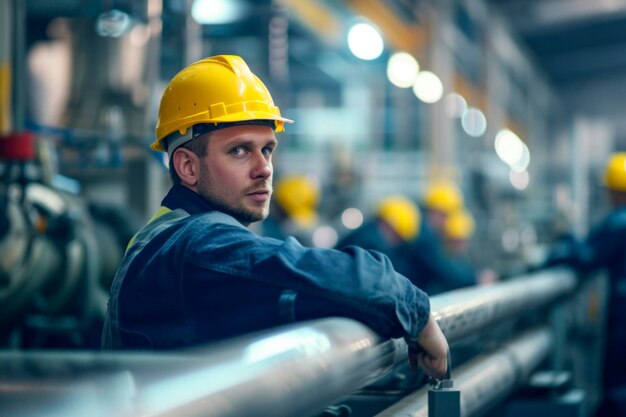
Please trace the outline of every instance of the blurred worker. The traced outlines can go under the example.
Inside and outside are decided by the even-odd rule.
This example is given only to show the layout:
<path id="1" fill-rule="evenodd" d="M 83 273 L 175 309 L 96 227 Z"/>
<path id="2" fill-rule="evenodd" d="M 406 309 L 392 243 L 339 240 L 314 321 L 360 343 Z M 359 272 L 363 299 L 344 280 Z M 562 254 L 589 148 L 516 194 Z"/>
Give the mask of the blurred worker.
<path id="1" fill-rule="evenodd" d="M 192 346 L 272 327 L 289 322 L 333 316 L 348 317 L 362 322 L 384 337 L 405 337 L 410 347 L 410 363 L 419 362 L 428 375 L 442 377 L 447 367 L 448 344 L 432 315 L 427 295 L 394 270 L 388 259 L 379 253 L 352 247 L 344 251 L 303 247 L 293 238 L 281 240 L 259 236 L 245 227 L 267 217 L 272 190 L 272 155 L 277 145 L 275 132 L 281 132 L 285 122 L 266 87 L 239 56 L 221 56 L 207 58 L 192 64 L 177 74 L 166 88 L 161 100 L 153 150 L 167 152 L 170 159 L 170 173 L 174 183 L 154 217 L 132 240 L 113 282 L 103 337 L 103 348 L 132 349 L 166 349 Z"/>
<path id="2" fill-rule="evenodd" d="M 423 207 L 424 219 L 421 224 L 419 236 L 411 244 L 411 255 L 410 280 L 431 295 L 467 286 L 475 285 L 477 281 L 474 271 L 453 262 L 448 254 L 444 245 L 446 223 L 451 214 L 463 209 L 463 198 L 459 189 L 452 182 L 436 182 L 426 190 L 423 201 Z"/>
<path id="3" fill-rule="evenodd" d="M 465 209 L 461 209 L 449 215 L 444 226 L 445 245 L 448 256 L 458 270 L 465 271 L 466 277 L 475 276 L 477 284 L 483 285 L 492 284 L 498 280 L 497 274 L 492 269 L 482 269 L 477 274 L 475 267 L 469 258 L 468 252 L 471 239 L 475 229 L 475 222 L 471 213 Z"/>
<path id="4" fill-rule="evenodd" d="M 447 218 L 443 228 L 444 234 L 445 245 L 449 253 L 460 255 L 466 253 L 469 243 L 469 241 L 474 231 L 475 223 L 472 215 L 466 209 L 460 209 L 449 215 Z"/>
<path id="5" fill-rule="evenodd" d="M 438 181 L 430 184 L 424 195 L 423 202 L 425 215 L 428 226 L 440 236 L 444 236 L 444 229 L 448 218 L 450 214 L 457 212 L 463 208 L 464 200 L 461 192 L 454 183 L 446 181 Z"/>
<path id="6" fill-rule="evenodd" d="M 392 196 L 384 199 L 378 205 L 375 217 L 347 235 L 335 246 L 340 249 L 349 245 L 359 246 L 363 248 L 378 251 L 388 256 L 392 262 L 394 269 L 406 276 L 410 276 L 411 270 L 410 253 L 406 243 L 415 239 L 419 232 L 421 217 L 419 209 L 411 200 L 403 196 Z"/>
<path id="7" fill-rule="evenodd" d="M 554 246 L 545 266 L 567 264 L 585 272 L 600 268 L 606 268 L 610 276 L 610 287 L 608 311 L 608 323 L 603 380 L 604 392 L 604 401 L 600 409 L 600 416 L 626 416 L 626 356 L 624 352 L 626 348 L 626 246 L 625 242 L 626 232 L 626 152 L 612 154 L 607 164 L 604 175 L 604 183 L 614 209 L 607 217 L 592 229 L 584 241 L 580 242 L 572 239 Z"/>
<path id="8" fill-rule="evenodd" d="M 272 202 L 269 216 L 260 223 L 261 229 L 259 233 L 265 236 L 283 239 L 292 236 L 305 246 L 312 246 L 312 234 L 318 223 L 317 207 L 319 203 L 319 185 L 312 177 L 301 175 L 292 175 L 278 180 L 274 190 L 275 197 Z"/>

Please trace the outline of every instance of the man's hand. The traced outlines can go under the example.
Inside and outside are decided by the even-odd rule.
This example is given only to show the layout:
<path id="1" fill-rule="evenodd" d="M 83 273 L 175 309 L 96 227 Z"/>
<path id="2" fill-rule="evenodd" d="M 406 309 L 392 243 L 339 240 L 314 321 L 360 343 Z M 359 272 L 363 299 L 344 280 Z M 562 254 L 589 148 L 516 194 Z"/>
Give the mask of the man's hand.
<path id="1" fill-rule="evenodd" d="M 417 342 L 421 349 L 417 350 L 409 347 L 408 358 L 412 369 L 415 370 L 418 364 L 428 376 L 439 379 L 444 377 L 448 369 L 448 357 L 449 347 L 446 339 L 438 325 L 431 315 L 426 325 L 417 338 Z"/>

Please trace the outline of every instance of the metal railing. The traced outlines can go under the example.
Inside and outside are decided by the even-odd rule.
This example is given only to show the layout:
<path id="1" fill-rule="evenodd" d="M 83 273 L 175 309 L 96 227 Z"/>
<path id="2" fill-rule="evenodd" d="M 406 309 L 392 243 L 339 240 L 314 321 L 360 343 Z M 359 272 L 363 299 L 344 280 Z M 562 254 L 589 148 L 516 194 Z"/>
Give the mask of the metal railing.
<path id="1" fill-rule="evenodd" d="M 312 415 L 349 394 L 388 374 L 406 359 L 406 346 L 402 340 L 383 341 L 366 326 L 348 319 L 332 318 L 312 322 L 300 323 L 198 349 L 168 353 L 34 352 L 0 352 L 0 405 L 6 416 L 110 417 L 163 416 L 192 417 L 269 415 L 279 417 Z M 451 343 L 474 333 L 547 304 L 572 292 L 576 285 L 574 273 L 564 270 L 553 270 L 486 287 L 464 289 L 432 297 L 431 310 Z M 521 356 L 515 360 L 516 368 L 501 362 L 515 355 L 494 353 L 474 368 L 474 361 L 453 373 L 463 391 L 464 414 L 469 416 L 494 398 L 471 402 L 473 392 L 483 378 L 478 370 L 493 362 L 491 377 L 510 379 L 510 372 L 521 375 L 533 368 L 549 349 L 551 342 L 548 330 L 542 329 L 508 347 Z M 417 409 L 420 416 L 419 393 L 402 400 L 404 406 Z M 392 409 L 380 415 L 396 415 Z M 501 392 L 509 386 L 500 384 Z"/>

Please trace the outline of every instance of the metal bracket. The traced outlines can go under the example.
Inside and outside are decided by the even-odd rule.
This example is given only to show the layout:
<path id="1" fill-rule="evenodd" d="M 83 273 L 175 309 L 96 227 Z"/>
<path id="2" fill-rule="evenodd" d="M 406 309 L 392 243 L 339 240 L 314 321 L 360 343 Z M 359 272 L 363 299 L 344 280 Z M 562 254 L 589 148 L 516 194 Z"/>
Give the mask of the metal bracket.
<path id="1" fill-rule="evenodd" d="M 461 417 L 460 396 L 460 391 L 454 388 L 454 384 L 451 375 L 451 357 L 448 352 L 448 367 L 444 379 L 431 379 L 429 382 L 430 387 L 428 391 L 428 413 L 429 417 Z"/>

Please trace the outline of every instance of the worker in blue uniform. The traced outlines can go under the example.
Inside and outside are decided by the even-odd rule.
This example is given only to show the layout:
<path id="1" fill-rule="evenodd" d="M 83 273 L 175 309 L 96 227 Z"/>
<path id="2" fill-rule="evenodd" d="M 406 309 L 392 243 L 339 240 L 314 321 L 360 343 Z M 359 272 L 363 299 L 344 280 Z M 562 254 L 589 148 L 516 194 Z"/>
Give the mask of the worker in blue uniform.
<path id="1" fill-rule="evenodd" d="M 473 217 L 469 211 L 464 208 L 462 208 L 450 214 L 446 220 L 443 230 L 444 234 L 444 241 L 447 253 L 460 256 L 466 256 L 470 241 L 475 228 L 475 222 Z"/>
<path id="2" fill-rule="evenodd" d="M 494 270 L 487 268 L 477 270 L 469 254 L 471 241 L 475 228 L 475 223 L 473 215 L 467 209 L 463 208 L 453 213 L 447 218 L 444 229 L 446 253 L 458 270 L 463 272 L 465 277 L 475 277 L 475 283 L 472 278 L 468 278 L 468 285 L 474 283 L 477 285 L 489 285 L 497 282 L 499 278 L 497 274 Z"/>
<path id="3" fill-rule="evenodd" d="M 420 234 L 411 243 L 411 272 L 409 277 L 413 283 L 432 295 L 464 287 L 475 285 L 477 281 L 475 272 L 452 260 L 445 249 L 445 228 L 448 218 L 454 213 L 462 209 L 464 205 L 461 192 L 453 183 L 446 181 L 438 181 L 431 184 L 426 191 L 423 200 L 423 218 L 420 228 Z"/>
<path id="4" fill-rule="evenodd" d="M 168 152 L 173 185 L 157 213 L 131 241 L 113 281 L 103 333 L 103 348 L 126 349 L 168 349 L 192 346 L 297 321 L 332 316 L 348 317 L 362 322 L 384 337 L 404 337 L 409 345 L 409 361 L 420 364 L 428 375 L 442 377 L 447 369 L 448 344 L 431 313 L 427 295 L 394 270 L 388 258 L 379 253 L 352 247 L 342 250 L 306 248 L 293 238 L 282 240 L 256 235 L 246 225 L 267 218 L 272 190 L 272 155 L 278 144 L 274 133 L 283 131 L 285 121 L 266 87 L 240 57 L 223 55 L 206 58 L 190 65 L 177 74 L 167 86 L 161 100 L 153 150 Z"/>
<path id="5" fill-rule="evenodd" d="M 411 267 L 409 242 L 415 239 L 419 233 L 421 215 L 418 206 L 405 196 L 395 195 L 385 198 L 379 203 L 374 216 L 359 227 L 345 236 L 337 243 L 336 248 L 340 249 L 350 245 L 354 245 L 371 250 L 375 250 L 384 254 L 390 258 L 395 270 L 408 277 L 412 275 Z"/>
<path id="6" fill-rule="evenodd" d="M 607 164 L 604 176 L 604 184 L 609 194 L 614 210 L 602 221 L 594 227 L 583 241 L 570 238 L 554 246 L 544 266 L 567 264 L 585 272 L 600 268 L 607 268 L 610 278 L 609 300 L 607 322 L 607 334 L 603 380 L 604 398 L 598 416 L 626 416 L 626 339 L 626 172 L 626 153 L 620 152 L 612 155 Z"/>

